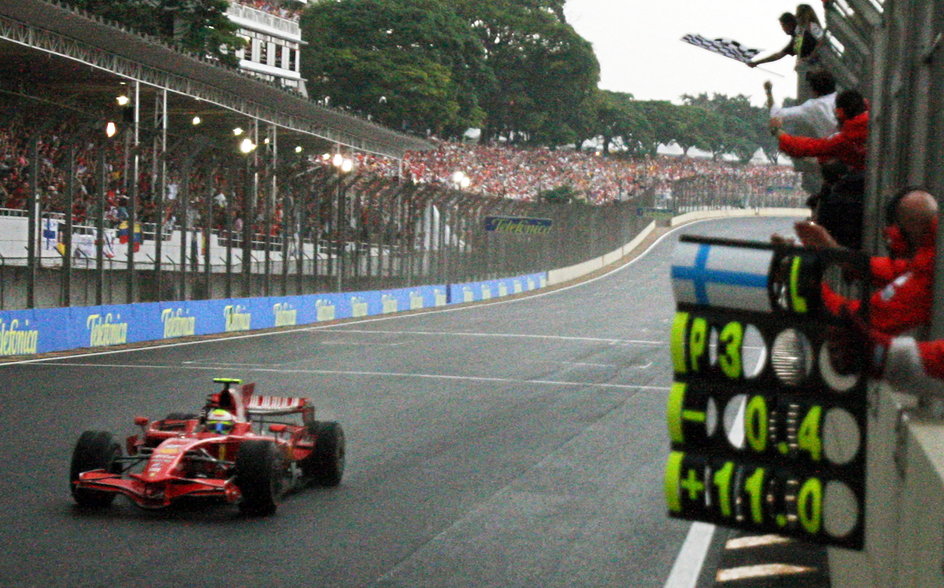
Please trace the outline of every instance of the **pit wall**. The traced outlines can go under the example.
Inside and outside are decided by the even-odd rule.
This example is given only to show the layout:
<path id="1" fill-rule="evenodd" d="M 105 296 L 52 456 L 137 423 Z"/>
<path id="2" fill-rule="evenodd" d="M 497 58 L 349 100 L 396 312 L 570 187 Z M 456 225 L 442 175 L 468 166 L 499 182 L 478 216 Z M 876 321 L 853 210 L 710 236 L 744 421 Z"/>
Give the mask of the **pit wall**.
<path id="1" fill-rule="evenodd" d="M 874 383 L 869 402 L 867 488 L 865 515 L 865 549 L 860 552 L 832 548 L 828 551 L 831 585 L 836 588 L 928 587 L 944 585 L 944 423 L 939 409 L 934 416 L 922 416 L 915 412 L 917 403 L 915 396 L 881 383 Z"/>
<path id="2" fill-rule="evenodd" d="M 530 291 L 577 279 L 619 261 L 632 252 L 657 227 L 654 221 L 628 243 L 601 257 L 571 266 L 533 274 L 472 283 L 422 286 L 404 289 L 279 297 L 243 298 L 165 302 L 5 311 L 0 311 L 0 357 L 19 356 L 174 339 L 185 337 L 249 331 L 268 328 L 308 325 L 335 320 L 372 316 L 494 299 Z M 724 217 L 804 215 L 806 210 L 784 209 L 750 209 L 686 213 L 671 220 L 672 226 L 696 220 Z"/>

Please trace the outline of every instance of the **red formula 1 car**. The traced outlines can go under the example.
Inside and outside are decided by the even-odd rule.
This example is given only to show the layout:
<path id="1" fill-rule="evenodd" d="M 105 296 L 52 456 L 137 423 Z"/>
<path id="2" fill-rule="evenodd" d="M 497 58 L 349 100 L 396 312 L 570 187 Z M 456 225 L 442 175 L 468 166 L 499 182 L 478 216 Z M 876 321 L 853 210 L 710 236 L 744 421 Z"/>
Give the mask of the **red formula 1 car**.
<path id="1" fill-rule="evenodd" d="M 315 412 L 308 399 L 257 395 L 252 384 L 241 385 L 241 380 L 218 378 L 213 381 L 224 384 L 221 392 L 210 394 L 201 415 L 174 413 L 157 422 L 138 416 L 133 420 L 143 431 L 126 439 L 127 457 L 111 433 L 87 430 L 80 436 L 73 453 L 70 471 L 71 494 L 79 505 L 99 507 L 110 505 L 117 494 L 127 496 L 138 506 L 149 509 L 164 508 L 181 499 L 196 498 L 213 498 L 236 504 L 246 514 L 265 515 L 274 513 L 284 492 L 311 483 L 334 487 L 340 483 L 345 463 L 345 439 L 341 426 L 335 422 L 315 420 Z"/>

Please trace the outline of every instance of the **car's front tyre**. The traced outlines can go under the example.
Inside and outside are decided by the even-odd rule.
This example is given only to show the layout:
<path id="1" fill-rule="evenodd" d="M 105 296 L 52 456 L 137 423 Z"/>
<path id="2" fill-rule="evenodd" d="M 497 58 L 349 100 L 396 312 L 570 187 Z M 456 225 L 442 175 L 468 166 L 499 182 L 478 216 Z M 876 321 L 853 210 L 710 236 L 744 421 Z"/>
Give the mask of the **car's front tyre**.
<path id="1" fill-rule="evenodd" d="M 79 478 L 80 473 L 98 469 L 102 469 L 116 474 L 121 472 L 121 467 L 117 460 L 121 455 L 121 447 L 111 433 L 100 431 L 84 431 L 80 437 L 74 449 L 70 467 L 70 492 L 78 505 L 88 507 L 105 507 L 110 505 L 116 497 L 114 493 L 82 488 L 78 488 L 75 483 Z"/>
<path id="2" fill-rule="evenodd" d="M 240 510 L 247 514 L 257 516 L 271 515 L 276 511 L 283 491 L 283 459 L 274 443 L 262 440 L 245 441 L 240 445 L 235 464 L 236 474 L 235 482 L 242 495 L 242 499 L 239 505 Z"/>

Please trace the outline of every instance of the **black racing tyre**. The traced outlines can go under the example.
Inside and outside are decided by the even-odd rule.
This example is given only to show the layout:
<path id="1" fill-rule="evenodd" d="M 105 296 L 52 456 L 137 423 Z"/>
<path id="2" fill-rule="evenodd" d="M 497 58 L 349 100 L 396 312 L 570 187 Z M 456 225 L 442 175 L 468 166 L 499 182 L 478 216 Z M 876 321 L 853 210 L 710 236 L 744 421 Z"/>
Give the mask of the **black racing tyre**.
<path id="1" fill-rule="evenodd" d="M 74 482 L 78 480 L 80 473 L 101 468 L 113 473 L 121 473 L 121 465 L 115 461 L 121 456 L 121 447 L 111 433 L 100 431 L 84 431 L 80 437 L 74 449 L 70 467 L 70 492 L 78 505 L 88 507 L 105 507 L 113 503 L 116 493 L 76 488 Z"/>
<path id="2" fill-rule="evenodd" d="M 317 421 L 311 425 L 311 432 L 317 437 L 314 451 L 300 464 L 304 473 L 308 477 L 316 484 L 324 486 L 337 486 L 341 481 L 345 466 L 346 452 L 344 431 L 339 423 L 327 421 Z"/>
<path id="3" fill-rule="evenodd" d="M 235 461 L 236 476 L 235 482 L 243 496 L 239 506 L 240 510 L 247 514 L 258 516 L 271 515 L 276 511 L 283 491 L 283 460 L 275 443 L 263 440 L 244 441 L 240 446 Z"/>
<path id="4" fill-rule="evenodd" d="M 199 418 L 199 415 L 192 413 L 176 412 L 172 412 L 167 415 L 163 420 L 191 420 Z"/>

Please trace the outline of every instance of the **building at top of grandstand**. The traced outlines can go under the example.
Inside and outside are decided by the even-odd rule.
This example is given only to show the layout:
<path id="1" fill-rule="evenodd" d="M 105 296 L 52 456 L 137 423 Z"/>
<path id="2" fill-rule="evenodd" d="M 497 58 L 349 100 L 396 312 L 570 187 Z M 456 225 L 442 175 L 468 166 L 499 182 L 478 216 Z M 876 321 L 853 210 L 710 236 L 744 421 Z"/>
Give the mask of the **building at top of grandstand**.
<path id="1" fill-rule="evenodd" d="M 299 22 L 299 11 L 282 7 L 275 2 L 264 0 L 245 0 L 240 2 L 232 1 L 227 11 L 228 18 L 240 28 L 239 33 L 247 42 L 246 47 L 237 51 L 240 68 L 268 81 L 274 81 L 307 97 L 305 85 L 300 73 L 300 49 L 303 44 Z M 301 0 L 301 4 L 305 4 L 307 0 Z"/>

